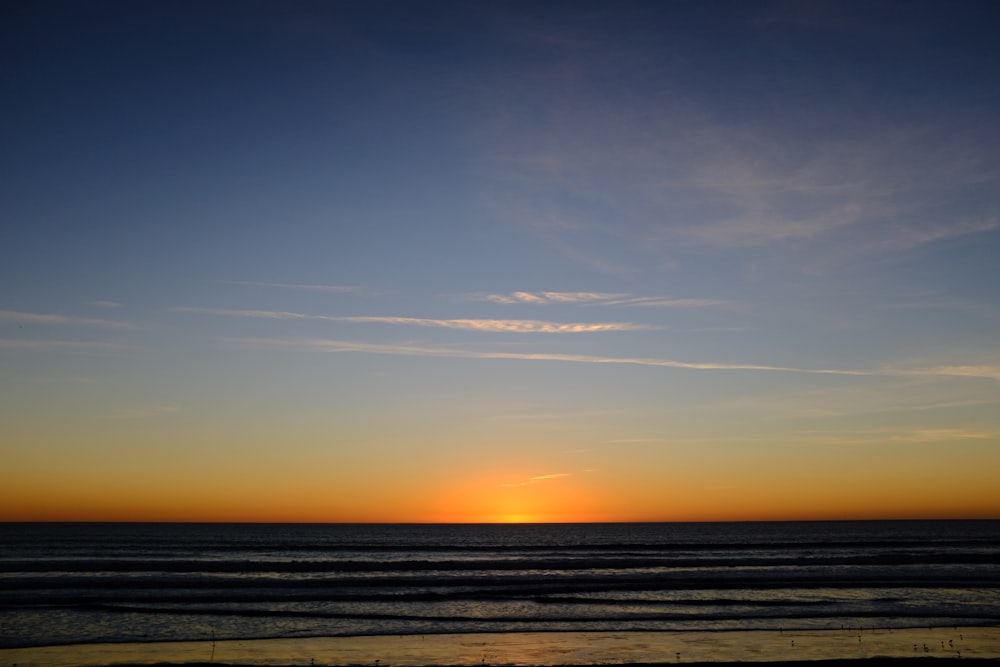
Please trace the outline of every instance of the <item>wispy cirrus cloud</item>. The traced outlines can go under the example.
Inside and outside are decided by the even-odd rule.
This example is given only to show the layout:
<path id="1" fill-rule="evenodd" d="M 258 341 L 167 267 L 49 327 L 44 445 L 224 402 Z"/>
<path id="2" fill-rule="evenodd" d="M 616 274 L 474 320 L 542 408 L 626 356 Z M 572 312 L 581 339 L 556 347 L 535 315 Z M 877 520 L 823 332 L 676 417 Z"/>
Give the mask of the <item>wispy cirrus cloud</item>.
<path id="1" fill-rule="evenodd" d="M 916 429 L 908 432 L 894 434 L 889 438 L 894 441 L 909 442 L 936 442 L 962 440 L 981 440 L 996 439 L 1000 434 L 986 431 L 974 431 L 966 429 Z"/>
<path id="2" fill-rule="evenodd" d="M 572 476 L 572 473 L 556 473 L 552 474 L 540 475 L 522 481 L 506 483 L 501 484 L 502 487 L 522 487 L 571 476 Z"/>
<path id="3" fill-rule="evenodd" d="M 306 351 L 351 352 L 408 356 L 481 359 L 501 359 L 535 361 L 552 361 L 593 364 L 617 364 L 695 370 L 738 371 L 758 371 L 853 376 L 867 376 L 888 374 L 883 371 L 864 370 L 803 368 L 771 365 L 706 362 L 687 362 L 658 358 L 618 357 L 541 352 L 537 353 L 471 350 L 458 348 L 404 344 L 389 344 L 327 339 L 276 339 L 230 338 L 225 340 L 238 344 L 288 348 Z"/>
<path id="4" fill-rule="evenodd" d="M 506 294 L 494 294 L 476 295 L 472 298 L 489 301 L 500 304 L 555 304 L 559 303 L 594 304 L 622 306 L 671 307 L 704 307 L 721 305 L 727 302 L 715 299 L 695 298 L 677 298 L 665 296 L 636 296 L 618 293 L 580 292 L 534 292 L 519 291 Z"/>
<path id="5" fill-rule="evenodd" d="M 145 419 L 163 415 L 175 413 L 181 410 L 180 406 L 176 404 L 163 404 L 159 405 L 148 405 L 117 408 L 110 411 L 104 418 L 114 421 L 128 421 Z"/>
<path id="6" fill-rule="evenodd" d="M 655 357 L 623 357 L 543 352 L 516 352 L 497 350 L 471 350 L 453 347 L 412 344 L 378 343 L 332 339 L 290 339 L 222 338 L 235 344 L 280 347 L 305 351 L 344 352 L 450 358 L 485 359 L 498 359 L 617 365 L 631 365 L 701 371 L 744 371 L 863 377 L 962 377 L 990 379 L 1000 381 L 1000 367 L 991 365 L 973 366 L 929 366 L 921 368 L 884 366 L 868 369 L 832 368 L 816 368 L 762 364 L 719 362 L 691 362 Z"/>
<path id="7" fill-rule="evenodd" d="M 43 385 L 90 385 L 97 384 L 102 381 L 96 377 L 86 376 L 80 376 L 66 375 L 64 376 L 41 376 L 32 378 L 32 382 Z"/>
<path id="8" fill-rule="evenodd" d="M 646 437 L 640 438 L 619 438 L 607 441 L 603 444 L 614 445 L 642 445 L 659 442 L 662 442 L 662 439 Z"/>
<path id="9" fill-rule="evenodd" d="M 931 375 L 943 377 L 992 379 L 1000 381 L 1000 361 L 994 348 L 989 346 L 946 348 L 935 353 L 921 356 L 902 361 L 895 367 L 899 376 L 920 376 Z"/>
<path id="10" fill-rule="evenodd" d="M 973 430 L 957 428 L 924 428 L 907 430 L 885 429 L 876 429 L 860 431 L 838 431 L 834 432 L 820 431 L 806 431 L 797 434 L 797 438 L 817 444 L 832 445 L 863 446 L 895 444 L 917 444 L 993 440 L 1000 438 L 1000 433 L 992 431 Z"/>
<path id="11" fill-rule="evenodd" d="M 596 323 L 564 323 L 535 320 L 482 319 L 443 319 L 390 316 L 340 316 L 314 315 L 284 311 L 224 309 L 193 307 L 182 307 L 173 309 L 178 312 L 187 312 L 239 317 L 284 320 L 315 320 L 337 322 L 364 323 L 432 327 L 487 332 L 512 333 L 590 333 L 594 332 L 647 330 L 657 328 L 651 326 L 632 323 L 600 322 Z"/>
<path id="12" fill-rule="evenodd" d="M 129 328 L 132 326 L 127 323 L 112 320 L 71 316 L 56 314 L 47 314 L 5 310 L 0 310 L 0 322 L 9 322 L 18 324 L 41 325 L 84 326 L 118 328 Z"/>
<path id="13" fill-rule="evenodd" d="M 563 68 L 553 70 L 551 88 L 561 95 L 543 96 L 551 112 L 539 122 L 534 105 L 500 126 L 509 129 L 495 145 L 498 196 L 489 201 L 498 219 L 510 220 L 563 255 L 592 266 L 612 262 L 629 267 L 653 267 L 684 260 L 691 251 L 762 253 L 768 248 L 797 251 L 781 257 L 796 264 L 836 266 L 863 257 L 900 254 L 937 243 L 1000 231 L 995 212 L 1000 175 L 996 126 L 989 114 L 973 109 L 951 115 L 914 113 L 906 122 L 888 122 L 877 114 L 857 114 L 854 104 L 838 108 L 843 99 L 731 123 L 708 111 L 698 91 L 650 93 L 642 105 L 610 99 L 589 105 L 588 73 L 600 73 L 605 65 L 597 59 L 574 80 L 562 80 Z"/>
<path id="14" fill-rule="evenodd" d="M 604 302 L 614 299 L 622 298 L 628 295 L 591 292 L 555 292 L 551 291 L 535 292 L 517 291 L 509 294 L 495 294 L 477 295 L 477 298 L 502 304 L 526 303 L 537 304 L 560 303 L 583 303 Z"/>
<path id="15" fill-rule="evenodd" d="M 603 409 L 601 410 L 587 410 L 552 412 L 538 411 L 531 411 L 507 413 L 498 414 L 491 416 L 491 419 L 500 420 L 535 420 L 568 421 L 579 422 L 591 418 L 619 414 L 621 410 L 613 409 Z"/>
<path id="16" fill-rule="evenodd" d="M 614 331 L 631 331 L 656 329 L 652 326 L 632 323 L 603 322 L 599 323 L 563 323 L 535 320 L 475 319 L 439 319 L 396 317 L 365 317 L 341 317 L 336 319 L 342 321 L 360 323 L 378 323 L 437 327 L 488 332 L 521 333 L 584 333 Z"/>
<path id="17" fill-rule="evenodd" d="M 940 365 L 914 369 L 902 369 L 897 372 L 901 375 L 929 375 L 955 377 L 984 378 L 1000 381 L 1000 365 L 994 364 L 972 364 L 968 365 Z"/>
<path id="18" fill-rule="evenodd" d="M 173 312 L 192 313 L 197 313 L 230 317 L 238 317 L 283 320 L 336 320 L 337 318 L 330 316 L 314 315 L 284 311 L 280 311 L 257 309 L 231 309 L 200 307 L 185 307 L 172 308 Z"/>
<path id="19" fill-rule="evenodd" d="M 98 351 L 120 349 L 124 345 L 120 343 L 95 341 L 62 340 L 14 339 L 0 339 L 0 348 L 47 351 L 58 350 Z"/>
<path id="20" fill-rule="evenodd" d="M 229 280 L 231 281 L 224 281 L 232 284 L 287 289 L 339 293 L 349 293 L 362 291 L 362 288 L 354 286 L 319 284 L 284 283 L 257 281 Z"/>
<path id="21" fill-rule="evenodd" d="M 701 298 L 682 298 L 660 297 L 629 297 L 620 299 L 606 301 L 607 305 L 641 306 L 646 307 L 693 307 L 691 308 L 718 306 L 728 303 L 722 300 Z"/>

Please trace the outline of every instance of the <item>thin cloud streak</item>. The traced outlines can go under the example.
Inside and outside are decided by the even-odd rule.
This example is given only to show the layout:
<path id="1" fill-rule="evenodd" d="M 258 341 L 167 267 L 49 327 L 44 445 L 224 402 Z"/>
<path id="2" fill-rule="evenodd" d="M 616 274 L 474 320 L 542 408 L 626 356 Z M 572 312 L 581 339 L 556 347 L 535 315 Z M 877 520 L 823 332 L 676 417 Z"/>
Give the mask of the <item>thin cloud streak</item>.
<path id="1" fill-rule="evenodd" d="M 492 415 L 489 419 L 498 420 L 558 420 L 565 421 L 569 420 L 577 422 L 590 418 L 620 414 L 620 410 L 603 409 L 601 410 L 589 410 L 554 412 L 543 412 L 513 413 Z"/>
<path id="2" fill-rule="evenodd" d="M 590 292 L 532 292 L 519 291 L 508 294 L 489 294 L 484 296 L 485 300 L 503 304 L 526 303 L 538 304 L 557 303 L 578 303 L 599 302 L 626 297 L 628 295 Z"/>
<path id="3" fill-rule="evenodd" d="M 10 322 L 19 324 L 40 325 L 57 325 L 70 326 L 74 325 L 116 328 L 131 328 L 129 324 L 117 321 L 95 318 L 90 318 L 52 314 L 31 313 L 18 311 L 0 310 L 0 322 Z"/>
<path id="4" fill-rule="evenodd" d="M 797 434 L 797 438 L 807 440 L 814 444 L 837 446 L 860 446 L 939 443 L 947 443 L 963 441 L 984 441 L 995 440 L 1000 434 L 990 431 L 974 431 L 966 429 L 915 429 L 904 431 L 897 431 L 886 429 L 872 429 L 874 430 L 846 432 L 808 431 Z"/>
<path id="5" fill-rule="evenodd" d="M 251 286 L 270 287 L 288 289 L 341 293 L 348 293 L 361 291 L 362 288 L 354 286 L 331 285 L 315 284 L 280 283 L 257 281 L 249 281 L 231 280 L 226 283 Z"/>
<path id="6" fill-rule="evenodd" d="M 645 104 L 607 102 L 590 105 L 587 80 L 566 81 L 557 69 L 550 87 L 563 93 L 554 98 L 549 121 L 527 121 L 537 115 L 531 107 L 520 123 L 507 122 L 494 150 L 499 196 L 490 201 L 496 218 L 510 221 L 572 259 L 588 250 L 614 258 L 608 239 L 641 249 L 662 264 L 684 258 L 692 250 L 763 252 L 765 248 L 794 248 L 807 266 L 839 267 L 888 253 L 896 257 L 921 246 L 999 231 L 995 214 L 940 215 L 941 203 L 979 201 L 995 203 L 1000 170 L 996 169 L 997 142 L 992 119 L 975 112 L 963 117 L 914 116 L 909 122 L 886 123 L 878 114 L 858 117 L 853 107 L 802 108 L 773 123 L 773 117 L 729 124 L 706 112 L 699 97 L 674 90 L 648 97 Z M 616 215 L 588 216 L 587 208 L 613 210 Z M 579 71 L 600 72 L 607 63 L 596 61 Z"/>
<path id="7" fill-rule="evenodd" d="M 722 300 L 710 299 L 656 297 L 635 297 L 623 299 L 606 301 L 607 305 L 619 305 L 653 307 L 708 307 L 722 305 L 728 303 Z"/>
<path id="8" fill-rule="evenodd" d="M 997 433 L 984 431 L 973 431 L 966 429 L 917 429 L 908 433 L 894 434 L 889 440 L 907 442 L 944 442 L 958 440 L 991 440 L 997 438 Z"/>
<path id="9" fill-rule="evenodd" d="M 285 311 L 278 311 L 251 309 L 226 309 L 199 307 L 177 307 L 172 309 L 174 312 L 193 313 L 198 313 L 231 317 L 239 317 L 284 320 L 337 320 L 332 316 L 310 315 Z"/>
<path id="10" fill-rule="evenodd" d="M 572 473 L 556 473 L 550 474 L 536 476 L 524 481 L 500 484 L 500 486 L 509 488 L 514 487 L 522 487 L 556 479 L 572 476 Z"/>
<path id="11" fill-rule="evenodd" d="M 816 369 L 750 364 L 712 363 L 697 363 L 655 358 L 603 357 L 605 356 L 549 353 L 527 353 L 496 351 L 473 351 L 443 347 L 431 347 L 416 345 L 370 343 L 329 339 L 303 339 L 297 340 L 230 338 L 225 340 L 237 343 L 329 352 L 352 352 L 409 356 L 485 359 L 503 359 L 537 361 L 555 361 L 597 364 L 618 364 L 696 370 L 759 371 L 852 376 L 876 376 L 890 373 L 876 371 L 841 369 Z"/>
<path id="12" fill-rule="evenodd" d="M 0 348 L 35 350 L 106 350 L 121 349 L 124 344 L 92 341 L 57 340 L 4 339 L 0 339 Z"/>
<path id="13" fill-rule="evenodd" d="M 378 323 L 437 327 L 488 332 L 519 333 L 585 333 L 611 331 L 631 331 L 655 329 L 656 327 L 631 323 L 561 323 L 533 320 L 465 319 L 440 319 L 393 317 L 360 317 L 340 317 L 335 319 L 340 321 L 360 323 Z"/>
<path id="14" fill-rule="evenodd" d="M 631 323 L 562 323 L 534 320 L 468 319 L 447 319 L 417 318 L 390 316 L 337 316 L 313 315 L 283 311 L 255 310 L 239 310 L 193 307 L 181 307 L 173 309 L 177 312 L 186 312 L 241 317 L 281 320 L 313 320 L 355 323 L 370 323 L 433 327 L 486 332 L 517 333 L 586 333 L 612 331 L 634 331 L 655 329 L 659 327 Z"/>
<path id="15" fill-rule="evenodd" d="M 958 377 L 981 378 L 991 379 L 1000 381 L 1000 365 L 982 364 L 984 365 L 957 365 L 937 366 L 926 369 L 906 370 L 899 371 L 898 374 L 903 375 L 928 375 Z"/>
<path id="16" fill-rule="evenodd" d="M 350 352 L 411 356 L 481 359 L 503 359 L 533 361 L 550 361 L 595 364 L 632 365 L 690 370 L 721 371 L 752 371 L 862 377 L 964 377 L 1000 380 L 1000 366 L 937 366 L 920 369 L 900 369 L 887 366 L 876 369 L 848 369 L 808 368 L 788 366 L 710 362 L 687 362 L 669 359 L 642 357 L 612 357 L 593 355 L 491 351 L 475 351 L 456 348 L 401 344 L 372 343 L 331 339 L 297 339 L 222 338 L 235 343 L 331 352 Z"/>
<path id="17" fill-rule="evenodd" d="M 705 307 L 721 305 L 727 303 L 717 299 L 694 298 L 675 298 L 663 296 L 633 296 L 628 294 L 588 292 L 529 292 L 519 291 L 508 294 L 498 294 L 476 295 L 475 298 L 505 305 L 514 304 L 543 304 L 566 303 L 613 305 L 661 307 Z"/>
<path id="18" fill-rule="evenodd" d="M 178 412 L 181 410 L 181 406 L 174 404 L 169 404 L 165 405 L 156 405 L 129 407 L 118 408 L 111 411 L 105 418 L 112 421 L 125 421 L 140 420 L 149 418 Z"/>

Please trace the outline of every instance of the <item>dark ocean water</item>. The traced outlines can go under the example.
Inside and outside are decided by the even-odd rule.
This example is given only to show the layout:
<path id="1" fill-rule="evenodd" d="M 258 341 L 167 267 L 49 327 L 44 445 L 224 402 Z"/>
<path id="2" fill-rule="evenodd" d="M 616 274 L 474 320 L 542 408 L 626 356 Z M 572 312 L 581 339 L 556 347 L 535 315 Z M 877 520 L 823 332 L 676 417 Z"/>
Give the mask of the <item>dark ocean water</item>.
<path id="1" fill-rule="evenodd" d="M 1000 625 L 1000 521 L 904 521 L 672 524 L 448 525 L 129 524 L 0 524 L 0 648 L 77 643 L 475 632 L 676 630 L 689 631 Z"/>

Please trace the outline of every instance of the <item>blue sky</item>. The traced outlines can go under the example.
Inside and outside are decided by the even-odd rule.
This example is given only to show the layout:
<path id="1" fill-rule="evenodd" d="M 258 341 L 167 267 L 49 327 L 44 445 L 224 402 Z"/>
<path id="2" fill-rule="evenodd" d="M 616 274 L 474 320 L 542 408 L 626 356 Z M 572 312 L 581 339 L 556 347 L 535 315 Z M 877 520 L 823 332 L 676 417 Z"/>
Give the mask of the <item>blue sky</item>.
<path id="1" fill-rule="evenodd" d="M 992 3 L 734 2 L 41 2 L 9 2 L 2 11 L 2 72 L 0 303 L 0 435 L 11 516 L 66 516 L 76 502 L 93 498 L 93 516 L 116 516 L 122 506 L 154 508 L 147 516 L 261 516 L 254 493 L 264 479 L 282 498 L 299 479 L 303 494 L 274 518 L 430 520 L 513 516 L 555 519 L 736 518 L 835 514 L 837 494 L 858 491 L 847 515 L 1000 515 L 989 472 L 999 468 L 1000 80 Z M 535 496 L 518 510 L 456 513 L 465 500 L 430 499 L 473 478 L 489 489 L 548 486 L 580 510 Z M 399 495 L 377 512 L 364 497 L 362 480 L 391 480 Z M 226 469 L 237 461 L 228 501 L 209 496 L 205 466 Z M 162 476 L 202 490 L 201 514 L 179 502 Z"/>

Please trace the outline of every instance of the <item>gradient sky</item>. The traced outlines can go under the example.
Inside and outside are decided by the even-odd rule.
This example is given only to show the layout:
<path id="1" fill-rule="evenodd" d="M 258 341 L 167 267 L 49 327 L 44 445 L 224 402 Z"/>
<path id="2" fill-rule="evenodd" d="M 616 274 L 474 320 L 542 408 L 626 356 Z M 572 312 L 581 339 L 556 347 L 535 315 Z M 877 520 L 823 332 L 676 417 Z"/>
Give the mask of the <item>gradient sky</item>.
<path id="1" fill-rule="evenodd" d="M 537 521 L 1000 517 L 1000 49 L 997 4 L 990 2 L 136 2 L 16 0 L 0 8 L 0 456 L 0 520 Z"/>

